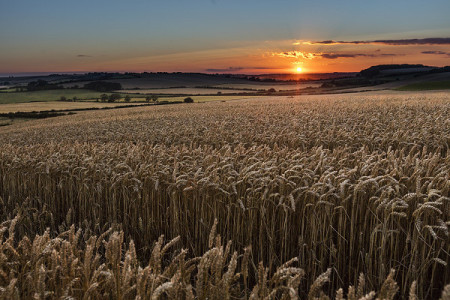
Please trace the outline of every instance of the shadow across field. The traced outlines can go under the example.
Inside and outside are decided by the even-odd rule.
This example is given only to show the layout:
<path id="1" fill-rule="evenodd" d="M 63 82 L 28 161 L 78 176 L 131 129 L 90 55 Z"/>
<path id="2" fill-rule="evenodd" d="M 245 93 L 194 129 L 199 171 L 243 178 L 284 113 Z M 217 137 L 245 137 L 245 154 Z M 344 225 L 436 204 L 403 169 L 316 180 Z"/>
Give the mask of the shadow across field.
<path id="1" fill-rule="evenodd" d="M 128 108 L 149 106 L 162 105 L 168 105 L 179 104 L 184 103 L 181 101 L 163 101 L 154 103 L 138 105 L 134 104 L 126 105 L 122 105 L 110 107 L 94 107 L 82 108 L 59 110 L 50 110 L 38 111 L 24 112 L 20 111 L 16 112 L 0 113 L 0 119 L 3 118 L 2 123 L 1 121 L 0 126 L 7 126 L 12 124 L 12 122 L 7 122 L 8 120 L 11 121 L 17 119 L 25 120 L 34 119 L 41 119 L 50 118 L 69 115 L 73 115 L 77 112 L 87 111 L 102 110 L 106 110 Z"/>

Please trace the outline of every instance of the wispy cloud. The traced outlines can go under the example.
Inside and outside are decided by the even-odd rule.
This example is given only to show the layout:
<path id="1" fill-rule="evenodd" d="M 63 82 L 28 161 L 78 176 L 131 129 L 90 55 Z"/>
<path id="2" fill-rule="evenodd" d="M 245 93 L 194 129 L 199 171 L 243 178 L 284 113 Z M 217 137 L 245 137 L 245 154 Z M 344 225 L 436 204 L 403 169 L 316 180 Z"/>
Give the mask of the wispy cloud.
<path id="1" fill-rule="evenodd" d="M 290 58 L 295 58 L 312 59 L 316 57 L 316 53 L 312 53 L 300 51 L 287 51 L 289 52 L 284 52 L 272 53 L 272 56 L 276 56 Z"/>
<path id="2" fill-rule="evenodd" d="M 77 57 L 79 58 L 83 58 L 92 57 L 92 56 L 84 54 L 78 54 Z"/>
<path id="3" fill-rule="evenodd" d="M 327 53 L 322 53 L 317 56 L 319 56 L 326 59 L 348 58 L 365 57 L 383 57 L 398 56 L 398 54 L 366 54 L 362 53 L 352 54 L 345 54 Z"/>
<path id="4" fill-rule="evenodd" d="M 403 39 L 381 40 L 369 40 L 365 41 L 361 40 L 357 41 L 337 41 L 331 40 L 317 41 L 313 41 L 305 42 L 306 44 L 317 45 L 325 45 L 348 44 L 372 44 L 395 45 L 450 45 L 450 38 L 423 38 L 419 39 Z"/>
<path id="5" fill-rule="evenodd" d="M 439 55 L 445 55 L 449 57 L 450 57 L 450 52 L 438 51 L 424 51 L 420 53 L 424 54 Z"/>
<path id="6" fill-rule="evenodd" d="M 287 52 L 272 53 L 272 56 L 275 56 L 287 58 L 294 58 L 313 59 L 317 58 L 332 59 L 345 58 L 368 57 L 381 57 L 392 56 L 396 56 L 399 54 L 384 54 L 350 53 L 314 53 L 298 51 L 291 51 Z"/>
<path id="7" fill-rule="evenodd" d="M 264 67 L 256 66 L 257 67 L 253 67 L 249 66 L 251 67 L 237 67 L 219 68 L 211 68 L 204 70 L 207 72 L 214 72 L 218 73 L 227 72 L 236 72 L 246 70 L 272 70 L 277 68 Z"/>
<path id="8" fill-rule="evenodd" d="M 331 59 L 344 58 L 348 58 L 365 57 L 375 57 L 380 56 L 382 55 L 368 54 L 343 54 L 327 53 L 323 53 L 319 55 L 319 56 L 326 59 Z"/>

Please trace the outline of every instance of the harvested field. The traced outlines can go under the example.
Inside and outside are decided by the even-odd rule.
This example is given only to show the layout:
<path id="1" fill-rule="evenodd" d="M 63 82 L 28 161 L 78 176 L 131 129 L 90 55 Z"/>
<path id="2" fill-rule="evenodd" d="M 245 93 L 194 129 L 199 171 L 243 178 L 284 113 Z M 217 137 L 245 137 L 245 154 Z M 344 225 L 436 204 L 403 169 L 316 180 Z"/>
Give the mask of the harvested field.
<path id="1" fill-rule="evenodd" d="M 309 81 L 302 81 L 297 83 L 283 84 L 273 84 L 269 83 L 249 84 L 251 83 L 243 84 L 223 84 L 212 87 L 221 88 L 230 88 L 241 89 L 262 90 L 267 90 L 273 88 L 278 91 L 293 90 L 303 89 L 308 87 L 312 87 L 316 88 L 321 86 L 323 82 Z"/>
<path id="2" fill-rule="evenodd" d="M 28 103 L 6 104 L 0 105 L 0 113 L 19 112 L 19 111 L 24 112 L 38 111 L 59 110 L 81 109 L 88 108 L 93 108 L 114 107 L 123 105 L 127 104 L 134 104 L 132 103 L 126 103 L 122 102 L 118 103 L 86 102 L 72 102 L 52 101 L 47 102 L 34 102 Z M 138 104 L 143 104 L 141 103 L 135 103 Z"/>
<path id="3" fill-rule="evenodd" d="M 225 94 L 248 92 L 250 91 L 235 89 L 231 89 L 209 88 L 168 88 L 166 89 L 139 89 L 121 90 L 115 92 L 126 93 L 131 93 L 138 94 L 136 93 L 147 94 L 167 94 L 174 95 L 172 94 L 194 95 L 217 94 L 219 92 Z"/>

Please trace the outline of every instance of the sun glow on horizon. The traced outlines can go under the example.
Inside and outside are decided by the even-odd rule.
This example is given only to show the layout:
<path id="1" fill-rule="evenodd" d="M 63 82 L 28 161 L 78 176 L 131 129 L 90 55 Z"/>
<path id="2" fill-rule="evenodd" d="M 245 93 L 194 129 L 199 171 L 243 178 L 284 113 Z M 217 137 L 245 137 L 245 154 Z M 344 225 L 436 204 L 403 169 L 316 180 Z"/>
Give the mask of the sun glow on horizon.
<path id="1" fill-rule="evenodd" d="M 296 69 L 297 73 L 301 73 L 302 72 L 302 68 L 301 67 L 297 67 Z"/>

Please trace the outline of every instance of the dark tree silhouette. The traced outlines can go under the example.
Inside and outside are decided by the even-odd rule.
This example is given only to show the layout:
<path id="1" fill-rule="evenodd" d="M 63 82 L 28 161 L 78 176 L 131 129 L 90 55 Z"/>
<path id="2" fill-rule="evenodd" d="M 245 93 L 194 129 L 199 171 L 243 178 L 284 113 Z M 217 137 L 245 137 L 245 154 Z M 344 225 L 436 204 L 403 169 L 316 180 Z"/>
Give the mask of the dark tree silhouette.
<path id="1" fill-rule="evenodd" d="M 113 102 L 117 101 L 121 99 L 121 95 L 119 94 L 111 94 L 109 97 L 108 102 Z"/>

